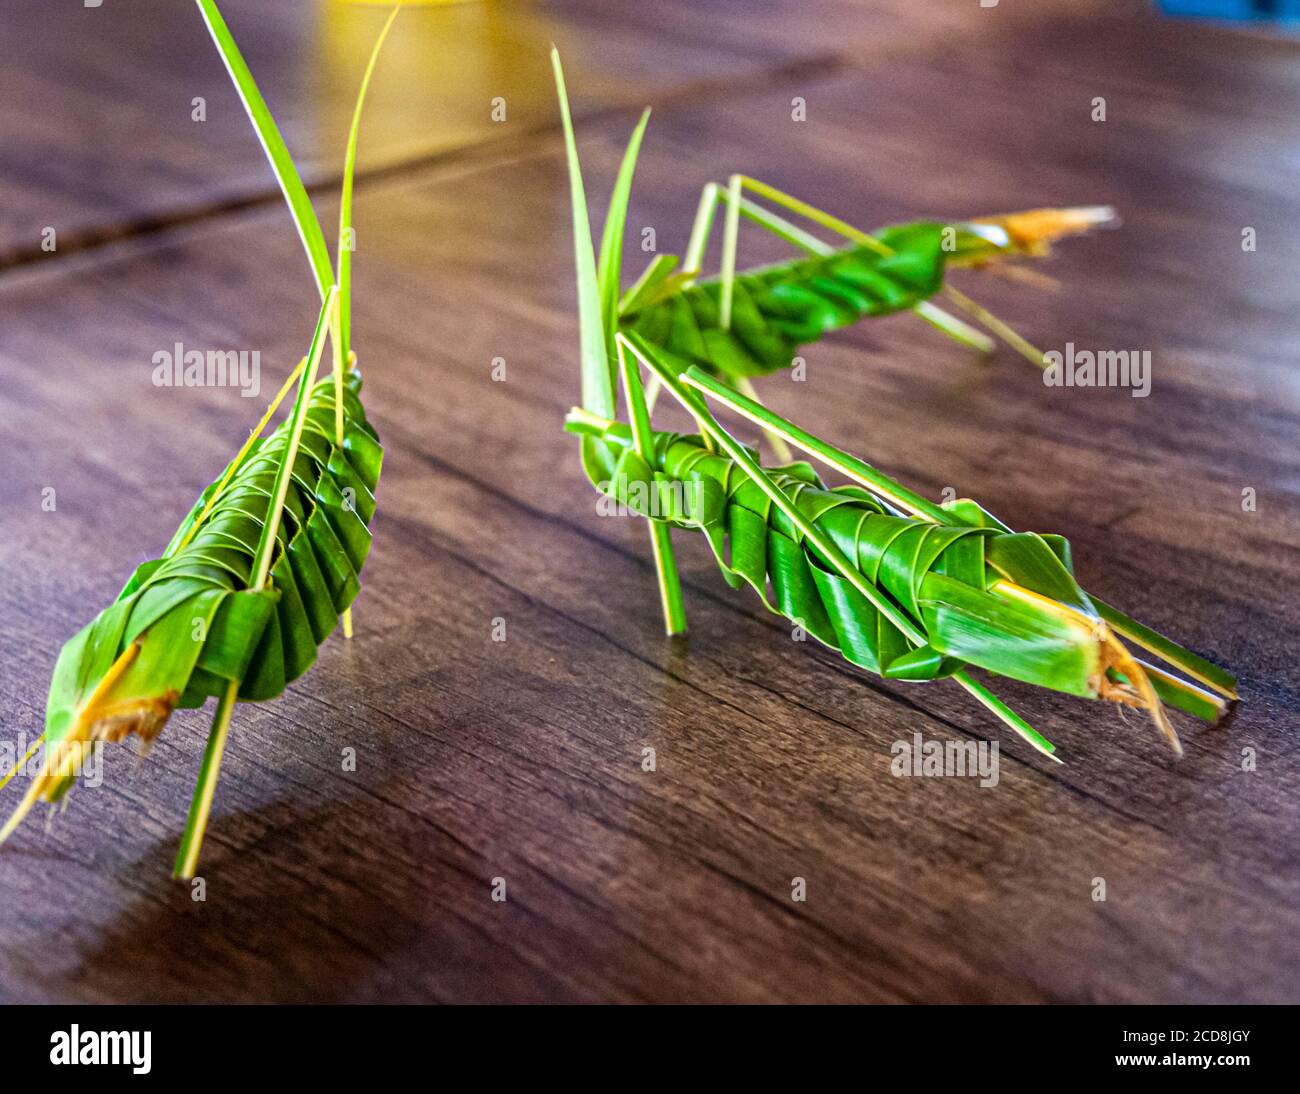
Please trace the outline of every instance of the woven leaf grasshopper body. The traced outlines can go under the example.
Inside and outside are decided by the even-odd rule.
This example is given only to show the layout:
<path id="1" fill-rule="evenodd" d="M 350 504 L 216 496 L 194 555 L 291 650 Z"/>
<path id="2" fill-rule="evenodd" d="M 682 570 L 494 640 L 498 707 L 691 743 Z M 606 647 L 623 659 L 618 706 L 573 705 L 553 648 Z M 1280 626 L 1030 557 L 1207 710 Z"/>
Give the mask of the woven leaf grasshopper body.
<path id="1" fill-rule="evenodd" d="M 332 269 L 322 230 L 285 143 L 214 0 L 195 0 L 277 177 L 307 254 L 322 301 L 309 351 L 285 382 L 260 422 L 220 478 L 204 490 L 161 557 L 139 566 L 114 602 L 63 647 L 52 675 L 40 770 L 2 830 L 0 840 L 7 838 L 37 801 L 64 801 L 91 748 L 135 734 L 148 746 L 177 707 L 200 707 L 212 696 L 219 700 L 176 860 L 176 876 L 192 877 L 196 866 L 234 708 L 239 701 L 264 701 L 277 697 L 314 662 L 318 648 L 342 621 L 345 636 L 351 633 L 350 606 L 360 590 L 359 575 L 369 553 L 382 448 L 360 402 L 361 379 L 350 344 L 350 244 L 353 176 L 361 108 L 377 59 L 398 9 L 391 14 L 372 50 L 355 106 L 345 159 L 337 277 Z M 296 389 L 288 417 L 262 437 L 281 402 Z M 327 343 L 334 346 L 332 375 L 316 380 Z M 27 763 L 30 751 L 0 785 Z"/>
<path id="2" fill-rule="evenodd" d="M 146 744 L 158 735 L 174 708 L 197 708 L 235 684 L 237 701 L 265 701 L 276 697 L 314 662 L 318 646 L 331 634 L 360 589 L 358 576 L 368 554 L 382 450 L 358 400 L 360 373 L 351 370 L 344 389 L 344 442 L 334 444 L 335 382 L 329 377 L 311 390 L 266 586 L 251 586 L 258 545 L 269 518 L 275 476 L 292 438 L 289 420 L 251 448 L 243 462 L 205 490 L 162 557 L 140 565 L 115 601 L 63 647 L 55 668 L 48 697 L 44 741 L 50 761 L 28 790 L 27 800 L 59 801 L 73 784 L 72 772 L 96 740 L 118 741 L 135 732 Z"/>
<path id="3" fill-rule="evenodd" d="M 802 347 L 864 318 L 912 310 L 961 341 L 980 349 L 992 348 L 980 334 L 928 302 L 945 287 L 945 272 L 954 267 L 984 265 L 1019 255 L 1044 255 L 1051 240 L 1109 222 L 1114 216 L 1106 207 L 1032 211 L 956 224 L 922 221 L 887 227 L 868 235 L 856 232 L 849 245 L 832 250 L 810 236 L 781 233 L 813 252 L 806 257 L 709 280 L 675 273 L 678 262 L 674 256 L 661 256 L 620 302 L 618 327 L 736 386 L 748 378 L 790 367 Z M 978 315 L 989 315 L 951 287 L 948 294 Z M 724 271 L 735 267 L 730 250 L 723 257 Z M 1030 347 L 1029 357 L 1041 366 L 1041 355 Z M 1029 345 L 1011 331 L 1017 349 Z M 993 317 L 994 330 L 1006 328 Z M 763 191 L 785 197 L 770 186 Z"/>

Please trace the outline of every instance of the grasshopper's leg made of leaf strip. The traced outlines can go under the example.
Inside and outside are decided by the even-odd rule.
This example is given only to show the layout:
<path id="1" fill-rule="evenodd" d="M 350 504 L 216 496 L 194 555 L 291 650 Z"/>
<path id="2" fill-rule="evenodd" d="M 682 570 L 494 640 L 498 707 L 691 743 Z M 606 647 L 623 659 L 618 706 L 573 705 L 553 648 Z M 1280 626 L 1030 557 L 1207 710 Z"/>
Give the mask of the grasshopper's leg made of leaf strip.
<path id="1" fill-rule="evenodd" d="M 336 345 L 333 371 L 336 409 L 336 444 L 339 450 L 343 450 L 344 431 L 342 409 L 344 399 L 343 390 L 343 371 L 341 365 L 341 355 L 336 347 L 340 332 L 336 312 L 334 334 L 331 340 Z M 353 636 L 353 622 L 352 609 L 350 605 L 343 610 L 341 617 L 341 625 L 344 638 L 349 641 Z"/>
<path id="2" fill-rule="evenodd" d="M 663 521 L 648 518 L 649 533 L 667 635 L 672 636 L 684 633 L 687 627 L 679 575 L 671 539 L 671 526 Z M 625 353 L 625 339 L 616 335 L 616 348 L 633 430 L 636 451 L 649 465 L 654 461 L 653 442 L 647 406 L 638 364 L 634 356 Z"/>
<path id="3" fill-rule="evenodd" d="M 716 183 L 708 182 L 702 189 L 683 265 L 683 272 L 694 275 L 699 273 L 702 267 L 703 257 L 712 228 L 718 196 L 719 188 Z"/>
<path id="4" fill-rule="evenodd" d="M 0 790 L 4 787 L 26 764 L 36 752 L 45 738 L 43 732 L 33 743 L 23 756 L 19 759 L 15 763 L 6 775 L 0 779 Z"/>
<path id="5" fill-rule="evenodd" d="M 773 217 L 772 221 L 779 222 L 791 231 L 786 231 L 772 223 L 765 223 L 764 210 L 744 201 L 736 186 L 728 191 L 722 271 L 721 329 L 728 331 L 730 324 L 738 241 L 738 223 L 742 207 L 748 205 L 751 215 L 756 221 L 794 244 L 814 253 L 825 253 L 828 248 L 796 227 Z M 694 274 L 699 272 L 718 201 L 722 200 L 720 188 L 714 183 L 709 183 L 703 188 L 688 247 L 684 272 Z M 788 463 L 792 457 L 790 449 L 780 437 L 764 432 L 778 463 Z M 761 401 L 749 378 L 742 378 L 737 387 L 753 400 Z M 654 377 L 656 395 L 658 391 L 658 378 Z M 803 242 L 791 232 L 805 236 Z"/>
<path id="6" fill-rule="evenodd" d="M 1048 367 L 1044 353 L 1017 332 L 1009 325 L 965 294 L 951 285 L 945 284 L 943 291 L 948 298 L 998 336 L 1029 362 L 1044 370 Z"/>
<path id="7" fill-rule="evenodd" d="M 356 359 L 351 350 L 351 260 L 352 200 L 357 149 L 362 111 L 369 87 L 384 43 L 401 8 L 400 2 L 392 10 L 373 46 L 362 79 L 354 107 L 346 150 L 341 194 L 338 244 L 336 254 L 336 279 L 340 293 L 340 301 L 336 312 L 332 339 L 334 351 L 336 445 L 342 450 L 344 434 L 343 399 L 343 367 L 345 360 L 350 364 Z M 352 611 L 350 605 L 342 613 L 342 628 L 345 639 L 351 639 L 353 632 Z"/>
<path id="8" fill-rule="evenodd" d="M 335 307 L 331 324 L 332 367 L 335 407 L 335 445 L 342 452 L 344 439 L 344 425 L 343 410 L 344 394 L 341 308 Z M 349 641 L 353 635 L 353 623 L 351 606 L 347 606 L 341 614 L 341 626 L 344 638 Z M 344 241 L 340 236 L 340 248 Z M 342 250 L 340 250 L 340 263 L 342 260 Z M 391 15 L 388 25 L 393 21 Z"/>
<path id="9" fill-rule="evenodd" d="M 219 702 L 203 757 L 197 782 L 173 869 L 173 877 L 188 880 L 194 876 L 210 812 L 221 762 L 237 698 L 240 681 L 231 681 Z"/>
<path id="10" fill-rule="evenodd" d="M 727 206 L 724 227 L 724 238 L 720 267 L 721 293 L 719 326 L 725 331 L 730 331 L 737 256 L 740 211 L 739 204 L 741 175 L 732 175 L 727 190 Z"/>
<path id="11" fill-rule="evenodd" d="M 833 253 L 834 248 L 785 219 L 742 196 L 739 201 L 740 214 L 810 256 L 824 256 Z M 683 267 L 683 274 L 698 274 L 702 266 L 703 256 L 712 227 L 714 215 L 717 205 L 727 200 L 722 187 L 711 181 L 703 187 Z"/>
<path id="12" fill-rule="evenodd" d="M 339 450 L 343 451 L 343 420 L 342 416 L 343 392 L 343 373 L 337 356 L 334 363 L 335 390 L 335 398 L 337 415 L 336 424 L 336 444 Z M 344 638 L 349 641 L 353 636 L 353 622 L 352 609 L 350 605 L 343 610 L 341 617 L 341 625 Z M 338 331 L 336 325 L 336 336 Z"/>
<path id="13" fill-rule="evenodd" d="M 286 496 L 305 423 L 308 397 L 314 385 L 329 331 L 335 330 L 339 293 L 337 285 L 330 285 L 320 313 L 292 414 L 289 441 L 275 477 L 267 519 L 262 527 L 256 550 L 250 588 L 260 590 L 267 586 Z M 232 680 L 219 701 L 174 866 L 174 876 L 187 879 L 193 876 L 204 836 L 240 684 L 239 680 Z"/>
<path id="14" fill-rule="evenodd" d="M 765 429 L 763 433 L 778 463 L 785 464 L 793 461 L 793 453 L 785 441 L 777 434 Z M 753 385 L 752 381 L 747 377 L 740 377 L 736 384 L 736 389 L 758 404 L 763 405 L 762 401 Z"/>

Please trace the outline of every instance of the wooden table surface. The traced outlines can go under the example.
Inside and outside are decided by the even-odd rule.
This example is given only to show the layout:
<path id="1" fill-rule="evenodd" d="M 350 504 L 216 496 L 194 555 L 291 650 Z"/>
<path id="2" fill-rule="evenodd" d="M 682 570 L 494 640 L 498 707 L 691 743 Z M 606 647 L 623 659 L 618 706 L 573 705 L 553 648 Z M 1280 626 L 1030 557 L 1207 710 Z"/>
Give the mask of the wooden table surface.
<path id="1" fill-rule="evenodd" d="M 1297 266 L 1300 261 L 1300 53 L 1291 42 L 1154 19 L 1135 4 L 723 3 L 629 3 L 478 4 L 404 13 L 376 82 L 362 142 L 355 323 L 369 413 L 388 451 L 354 639 L 330 638 L 316 666 L 276 702 L 238 708 L 201 865 L 206 901 L 168 877 L 211 712 L 179 712 L 142 763 L 126 747 L 106 750 L 103 786 L 79 789 L 47 830 L 34 818 L 0 851 L 0 999 L 97 1001 L 1300 1001 L 1298 816 L 1300 497 Z M 636 182 L 629 232 L 654 227 L 660 250 L 681 252 L 700 185 L 742 169 L 863 225 L 1054 204 L 1116 204 L 1125 227 L 1064 245 L 1049 265 L 1058 293 L 971 271 L 957 281 L 1042 346 L 1149 349 L 1152 394 L 1047 387 L 1009 351 L 982 363 L 906 316 L 871 322 L 809 348 L 807 381 L 776 375 L 763 388 L 775 406 L 933 497 L 949 486 L 1021 527 L 1068 534 L 1084 586 L 1240 674 L 1243 700 L 1226 729 L 1179 720 L 1188 755 L 1176 761 L 1142 719 L 1021 686 L 1004 692 L 1062 751 L 1057 767 L 1008 737 L 955 685 L 888 685 L 791 636 L 752 596 L 726 589 L 702 541 L 679 536 L 691 636 L 665 641 L 641 525 L 599 516 L 560 419 L 577 397 L 577 335 L 565 174 L 545 52 L 552 39 L 565 51 L 592 200 L 599 214 L 637 107 L 655 106 Z M 61 644 L 112 599 L 135 564 L 158 553 L 196 494 L 221 469 L 309 338 L 316 308 L 307 268 L 258 147 L 191 5 L 118 2 L 99 7 L 6 5 L 0 156 L 0 520 L 0 731 L 9 742 L 39 732 L 50 671 Z M 379 10 L 240 0 L 227 13 L 331 223 L 345 114 Z M 153 387 L 151 356 L 174 345 L 260 350 L 266 392 Z M 925 738 L 1000 741 L 1000 780 L 893 778 L 891 744 Z M 742 263 L 778 253 L 746 233 Z"/>

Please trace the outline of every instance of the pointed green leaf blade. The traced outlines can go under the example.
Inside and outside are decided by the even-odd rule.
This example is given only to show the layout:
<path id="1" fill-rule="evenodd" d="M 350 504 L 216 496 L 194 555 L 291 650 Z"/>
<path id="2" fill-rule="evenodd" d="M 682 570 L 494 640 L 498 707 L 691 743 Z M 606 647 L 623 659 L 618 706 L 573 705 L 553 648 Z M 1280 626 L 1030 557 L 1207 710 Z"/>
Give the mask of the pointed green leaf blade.
<path id="1" fill-rule="evenodd" d="M 340 291 L 339 312 L 339 337 L 342 360 L 347 363 L 350 347 L 351 305 L 351 268 L 352 246 L 349 238 L 352 228 L 353 189 L 360 121 L 365 100 L 380 53 L 400 9 L 398 5 L 392 10 L 373 47 L 360 85 L 352 117 L 346 151 L 341 193 L 339 239 L 337 251 L 337 279 Z"/>
<path id="2" fill-rule="evenodd" d="M 263 147 L 288 205 L 309 260 L 322 299 L 335 280 L 323 233 L 305 187 L 275 122 L 214 0 L 195 0 Z"/>
<path id="3" fill-rule="evenodd" d="M 640 147 L 650 114 L 648 107 L 642 114 L 626 148 L 612 194 L 603 232 L 597 280 L 601 306 L 601 320 L 606 339 L 606 352 L 613 360 L 616 351 L 614 341 L 617 325 L 620 288 L 622 245 L 632 182 Z"/>
<path id="4" fill-rule="evenodd" d="M 579 312 L 582 373 L 582 405 L 586 409 L 607 418 L 615 416 L 613 364 L 606 350 L 606 342 L 601 323 L 601 305 L 590 225 L 567 93 L 558 51 L 553 46 L 551 56 L 562 119 L 570 184 Z"/>

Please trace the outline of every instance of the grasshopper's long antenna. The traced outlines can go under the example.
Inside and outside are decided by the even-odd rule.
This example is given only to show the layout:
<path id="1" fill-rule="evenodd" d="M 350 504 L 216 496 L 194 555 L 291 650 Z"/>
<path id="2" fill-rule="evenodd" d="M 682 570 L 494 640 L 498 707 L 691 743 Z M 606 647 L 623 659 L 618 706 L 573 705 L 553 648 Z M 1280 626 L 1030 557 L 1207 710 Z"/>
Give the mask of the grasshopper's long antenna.
<path id="1" fill-rule="evenodd" d="M 724 228 L 724 239 L 720 273 L 721 281 L 720 326 L 723 331 L 730 331 L 737 254 L 740 208 L 740 175 L 733 175 L 729 181 L 727 193 L 727 207 Z"/>
<path id="2" fill-rule="evenodd" d="M 727 192 L 723 250 L 721 264 L 721 274 L 720 326 L 723 331 L 730 331 L 735 282 L 741 202 L 740 175 L 732 175 Z M 792 453 L 783 440 L 775 435 L 765 431 L 766 436 L 779 463 L 788 463 L 792 458 Z M 737 387 L 755 401 L 760 401 L 752 383 L 746 378 L 741 378 Z"/>
<path id="3" fill-rule="evenodd" d="M 671 526 L 650 514 L 648 521 L 653 556 L 667 635 L 674 636 L 686 632 L 686 620 L 679 575 L 671 539 Z M 639 367 L 634 354 L 625 353 L 626 339 L 620 334 L 616 334 L 616 346 L 633 432 L 634 447 L 637 453 L 653 471 L 655 457 L 653 437 Z"/>
<path id="4" fill-rule="evenodd" d="M 323 233 L 309 196 L 271 113 L 214 0 L 196 0 L 197 5 L 261 143 L 286 201 L 308 258 L 322 302 L 335 279 Z"/>
<path id="5" fill-rule="evenodd" d="M 741 195 L 737 203 L 740 214 L 763 227 L 773 234 L 810 255 L 821 256 L 833 253 L 834 248 L 790 222 Z M 727 200 L 719 184 L 709 181 L 702 189 L 684 261 L 683 274 L 696 275 L 700 272 L 717 205 Z"/>
<path id="6" fill-rule="evenodd" d="M 338 246 L 336 255 L 339 296 L 332 332 L 335 409 L 335 444 L 341 452 L 344 444 L 344 391 L 343 370 L 355 357 L 351 350 L 351 262 L 353 247 L 352 215 L 354 179 L 361 116 L 368 90 L 382 49 L 400 9 L 400 2 L 392 10 L 373 46 L 362 79 L 355 104 L 346 148 L 341 193 Z M 350 606 L 342 612 L 341 621 L 344 638 L 351 639 L 353 632 L 352 610 Z"/>

